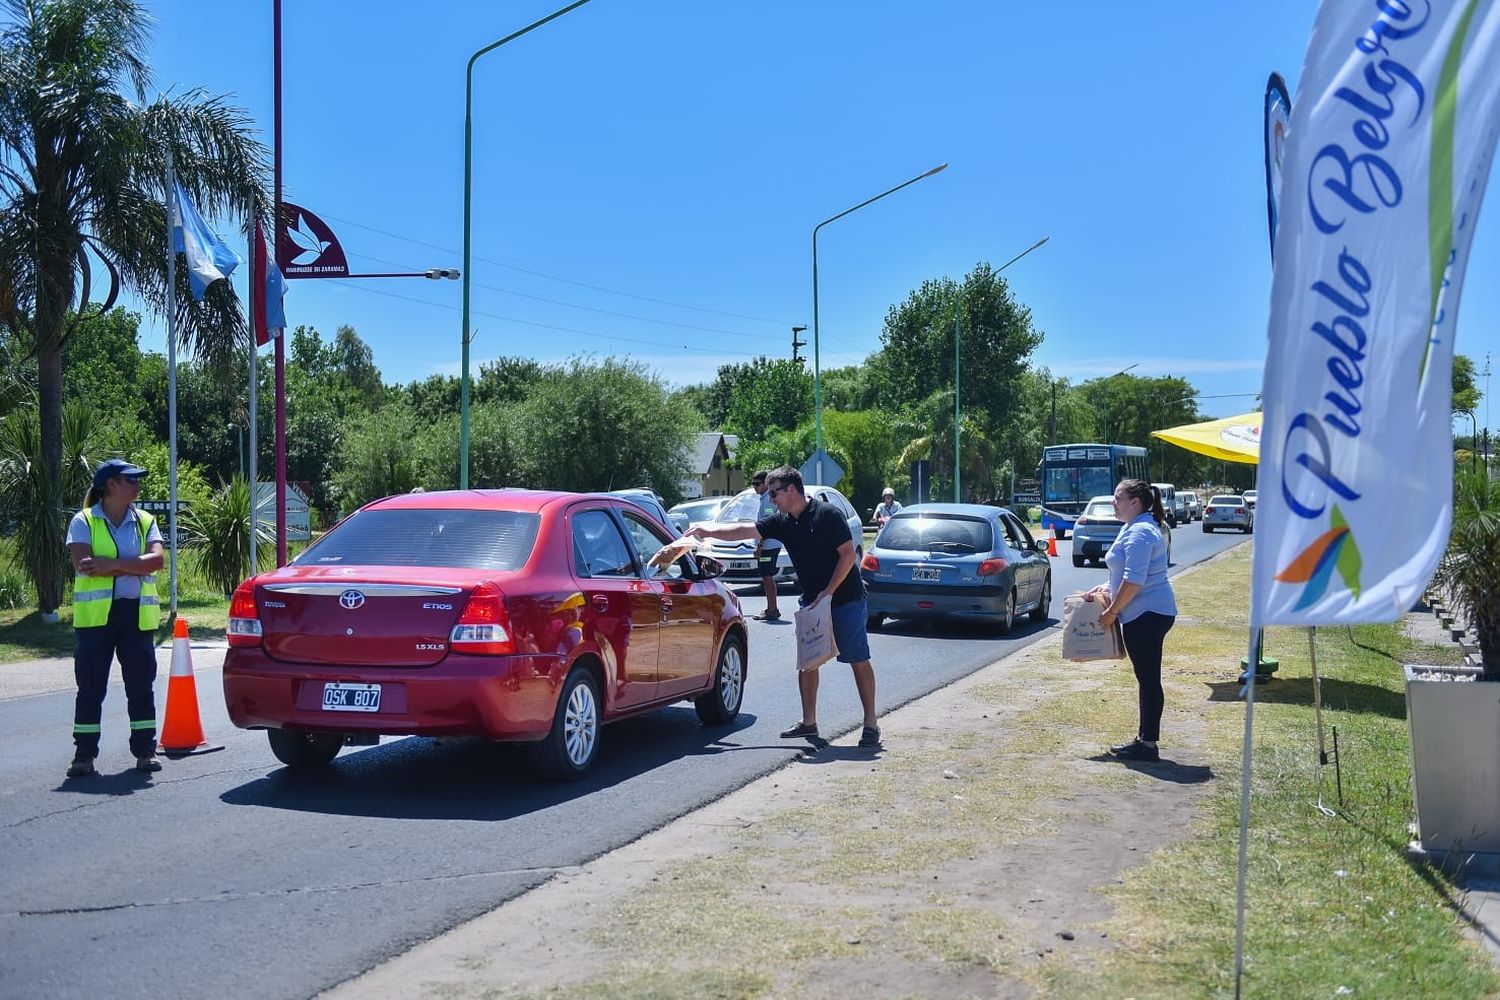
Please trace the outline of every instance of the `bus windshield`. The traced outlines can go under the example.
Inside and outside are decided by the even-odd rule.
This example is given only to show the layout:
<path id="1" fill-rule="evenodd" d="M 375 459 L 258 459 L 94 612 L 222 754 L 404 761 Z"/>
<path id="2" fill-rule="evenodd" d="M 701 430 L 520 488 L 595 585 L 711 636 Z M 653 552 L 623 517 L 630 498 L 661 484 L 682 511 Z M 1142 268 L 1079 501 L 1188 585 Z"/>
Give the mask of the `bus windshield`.
<path id="1" fill-rule="evenodd" d="M 1044 470 L 1043 503 L 1062 501 L 1087 501 L 1095 496 L 1112 494 L 1114 489 L 1113 473 L 1110 464 L 1051 467 Z"/>

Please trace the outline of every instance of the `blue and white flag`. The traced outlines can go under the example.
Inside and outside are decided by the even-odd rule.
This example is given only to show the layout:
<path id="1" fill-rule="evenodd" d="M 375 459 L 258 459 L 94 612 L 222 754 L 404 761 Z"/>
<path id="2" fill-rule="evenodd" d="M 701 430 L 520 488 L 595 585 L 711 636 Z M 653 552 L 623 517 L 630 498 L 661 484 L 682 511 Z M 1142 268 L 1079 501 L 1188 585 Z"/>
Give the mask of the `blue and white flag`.
<path id="1" fill-rule="evenodd" d="M 1500 0 L 1432 0 L 1428 2 L 1322 0 L 1290 118 L 1275 245 L 1251 607 L 1252 626 L 1338 624 L 1395 620 L 1418 599 L 1447 545 L 1452 512 L 1451 368 L 1462 283 L 1500 128 Z"/>
<path id="2" fill-rule="evenodd" d="M 179 182 L 174 182 L 174 196 L 169 203 L 172 231 L 172 244 L 174 251 L 185 253 L 188 264 L 191 290 L 195 300 L 202 301 L 208 285 L 219 279 L 228 277 L 241 262 L 240 257 L 210 229 Z"/>

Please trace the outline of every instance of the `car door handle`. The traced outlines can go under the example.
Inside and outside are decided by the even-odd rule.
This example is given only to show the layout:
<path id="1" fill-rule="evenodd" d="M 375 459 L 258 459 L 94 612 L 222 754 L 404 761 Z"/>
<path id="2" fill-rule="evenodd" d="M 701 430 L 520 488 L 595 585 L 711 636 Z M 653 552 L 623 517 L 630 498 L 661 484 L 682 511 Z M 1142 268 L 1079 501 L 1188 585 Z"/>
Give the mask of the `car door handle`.
<path id="1" fill-rule="evenodd" d="M 660 600 L 660 605 L 664 614 L 669 612 L 674 608 L 674 603 L 670 597 L 663 596 Z"/>
<path id="2" fill-rule="evenodd" d="M 590 606 L 597 612 L 607 612 L 609 608 L 609 599 L 607 595 L 603 594 L 594 594 L 590 596 Z"/>

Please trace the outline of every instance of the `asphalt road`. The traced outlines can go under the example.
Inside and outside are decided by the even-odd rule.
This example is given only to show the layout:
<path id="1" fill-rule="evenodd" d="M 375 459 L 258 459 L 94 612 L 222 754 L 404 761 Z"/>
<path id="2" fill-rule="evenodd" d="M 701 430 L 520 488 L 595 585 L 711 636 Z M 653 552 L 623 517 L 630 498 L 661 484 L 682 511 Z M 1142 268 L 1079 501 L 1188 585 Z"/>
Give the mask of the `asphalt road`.
<path id="1" fill-rule="evenodd" d="M 207 649 L 194 658 L 205 731 L 224 751 L 172 762 L 154 779 L 128 771 L 123 690 L 115 684 L 107 701 L 101 776 L 87 781 L 63 781 L 70 748 L 71 691 L 0 701 L 0 725 L 7 751 L 0 759 L 0 997 L 306 997 L 345 980 L 542 882 L 559 869 L 580 865 L 784 764 L 807 744 L 779 740 L 777 732 L 798 716 L 790 626 L 753 623 L 744 714 L 730 731 L 702 728 L 689 704 L 666 708 L 606 729 L 598 770 L 577 784 L 551 785 L 533 780 L 520 751 L 478 743 L 393 738 L 376 747 L 346 749 L 326 773 L 291 774 L 272 757 L 263 733 L 234 730 L 225 717 L 217 655 Z M 937 689 L 1045 635 L 1057 622 L 1021 623 L 1008 638 L 975 628 L 935 629 L 893 623 L 870 638 L 882 712 Z M 860 711 L 848 670 L 825 666 L 819 720 L 828 738 L 859 725 Z M 1174 572 L 1240 542 L 1242 536 L 1204 535 L 1196 524 L 1175 533 Z M 1054 565 L 1054 613 L 1064 595 L 1104 579 L 1103 569 L 1074 569 L 1065 542 Z M 741 591 L 747 615 L 764 607 L 757 590 Z M 856 753 L 851 735 L 821 754 Z"/>

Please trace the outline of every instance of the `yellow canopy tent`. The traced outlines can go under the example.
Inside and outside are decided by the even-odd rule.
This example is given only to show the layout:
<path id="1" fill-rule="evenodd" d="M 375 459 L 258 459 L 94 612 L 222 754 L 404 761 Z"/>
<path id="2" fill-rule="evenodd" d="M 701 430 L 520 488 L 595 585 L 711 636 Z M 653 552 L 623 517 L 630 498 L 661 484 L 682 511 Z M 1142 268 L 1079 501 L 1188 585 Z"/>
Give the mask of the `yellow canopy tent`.
<path id="1" fill-rule="evenodd" d="M 1170 442 L 1190 451 L 1224 461 L 1248 464 L 1258 464 L 1261 432 L 1262 412 L 1257 412 L 1154 431 L 1151 436 Z"/>

